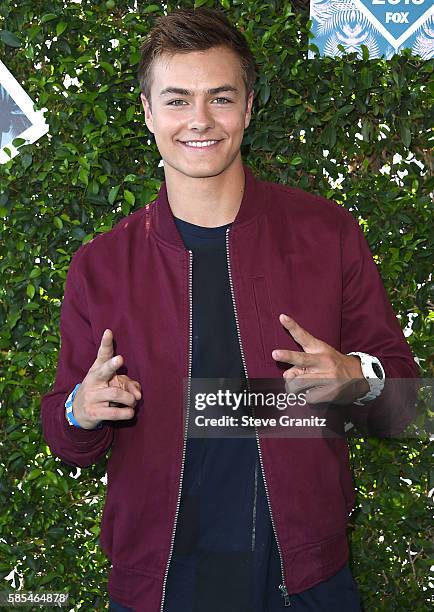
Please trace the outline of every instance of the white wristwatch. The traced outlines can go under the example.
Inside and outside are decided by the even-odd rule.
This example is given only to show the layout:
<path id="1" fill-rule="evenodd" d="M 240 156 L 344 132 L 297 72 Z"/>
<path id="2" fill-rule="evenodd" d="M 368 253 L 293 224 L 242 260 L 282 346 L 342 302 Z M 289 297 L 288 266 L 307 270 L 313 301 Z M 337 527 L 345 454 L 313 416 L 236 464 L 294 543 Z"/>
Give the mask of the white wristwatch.
<path id="1" fill-rule="evenodd" d="M 379 396 L 384 388 L 385 380 L 385 372 L 380 361 L 377 357 L 361 352 L 351 352 L 347 355 L 354 355 L 360 358 L 362 372 L 369 385 L 370 389 L 368 393 L 353 403 L 361 406 Z"/>

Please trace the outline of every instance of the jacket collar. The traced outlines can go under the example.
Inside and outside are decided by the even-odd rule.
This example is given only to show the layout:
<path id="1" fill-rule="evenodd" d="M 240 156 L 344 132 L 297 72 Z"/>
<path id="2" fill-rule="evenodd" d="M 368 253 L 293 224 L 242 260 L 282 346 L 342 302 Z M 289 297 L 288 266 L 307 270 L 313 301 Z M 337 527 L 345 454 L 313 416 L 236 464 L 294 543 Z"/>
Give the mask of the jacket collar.
<path id="1" fill-rule="evenodd" d="M 243 164 L 245 179 L 245 186 L 240 208 L 234 221 L 233 226 L 244 225 L 252 220 L 265 209 L 267 191 L 264 187 L 264 183 L 255 177 L 252 172 L 247 166 Z M 185 248 L 181 237 L 177 229 L 169 203 L 167 194 L 166 183 L 163 182 L 160 188 L 153 212 L 154 212 L 154 228 L 159 237 L 165 241 L 179 247 Z"/>

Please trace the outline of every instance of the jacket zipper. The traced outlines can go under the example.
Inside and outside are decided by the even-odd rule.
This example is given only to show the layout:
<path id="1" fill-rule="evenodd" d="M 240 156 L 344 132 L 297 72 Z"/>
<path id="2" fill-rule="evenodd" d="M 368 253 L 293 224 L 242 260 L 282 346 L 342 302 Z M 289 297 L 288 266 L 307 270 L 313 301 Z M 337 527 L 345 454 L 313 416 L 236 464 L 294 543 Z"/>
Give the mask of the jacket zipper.
<path id="1" fill-rule="evenodd" d="M 193 258 L 193 252 L 189 249 L 189 276 L 188 280 L 189 302 L 189 343 L 188 366 L 187 406 L 187 410 L 184 434 L 180 481 L 178 493 L 177 505 L 176 510 L 168 559 L 163 582 L 162 597 L 160 607 L 160 612 L 163 612 L 167 581 L 170 564 L 172 558 L 175 539 L 176 529 L 180 506 L 183 477 L 185 461 L 190 404 L 191 386 L 192 360 L 192 333 L 193 311 L 192 280 Z"/>
<path id="2" fill-rule="evenodd" d="M 278 538 L 273 516 L 265 474 L 258 431 L 255 426 L 255 433 L 257 444 L 260 465 L 263 478 L 267 501 L 273 530 L 275 537 L 279 555 L 281 568 L 282 583 L 279 586 L 280 593 L 284 600 L 284 606 L 287 607 L 291 606 L 290 600 L 285 582 L 283 559 L 280 544 Z M 239 344 L 243 366 L 248 388 L 249 388 L 248 374 L 247 369 L 244 352 L 242 344 L 234 290 L 231 269 L 229 243 L 229 237 L 230 227 L 226 231 L 226 250 L 229 280 L 235 320 Z"/>

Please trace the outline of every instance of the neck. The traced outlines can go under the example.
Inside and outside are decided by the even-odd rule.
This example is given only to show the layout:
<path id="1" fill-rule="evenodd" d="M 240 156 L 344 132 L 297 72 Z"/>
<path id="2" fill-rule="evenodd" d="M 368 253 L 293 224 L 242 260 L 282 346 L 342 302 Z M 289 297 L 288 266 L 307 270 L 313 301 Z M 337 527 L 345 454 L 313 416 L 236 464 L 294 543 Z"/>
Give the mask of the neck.
<path id="1" fill-rule="evenodd" d="M 173 216 L 190 223 L 204 227 L 217 227 L 233 222 L 238 212 L 244 192 L 244 171 L 240 155 L 234 162 L 220 174 L 215 176 L 196 178 L 188 176 L 169 166 L 165 167 L 165 179 L 168 199 Z"/>

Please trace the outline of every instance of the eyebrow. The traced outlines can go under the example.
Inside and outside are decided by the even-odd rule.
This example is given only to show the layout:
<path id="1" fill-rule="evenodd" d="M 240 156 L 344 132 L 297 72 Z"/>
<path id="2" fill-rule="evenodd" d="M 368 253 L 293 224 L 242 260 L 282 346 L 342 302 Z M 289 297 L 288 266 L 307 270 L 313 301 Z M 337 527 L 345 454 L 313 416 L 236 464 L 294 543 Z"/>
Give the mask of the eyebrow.
<path id="1" fill-rule="evenodd" d="M 191 91 L 183 88 L 169 86 L 161 91 L 159 95 L 161 96 L 173 94 L 188 96 L 192 96 L 193 94 Z M 209 89 L 205 92 L 209 95 L 214 95 L 220 93 L 227 92 L 231 92 L 238 93 L 238 89 L 230 84 L 224 84 L 224 85 L 214 88 Z"/>

